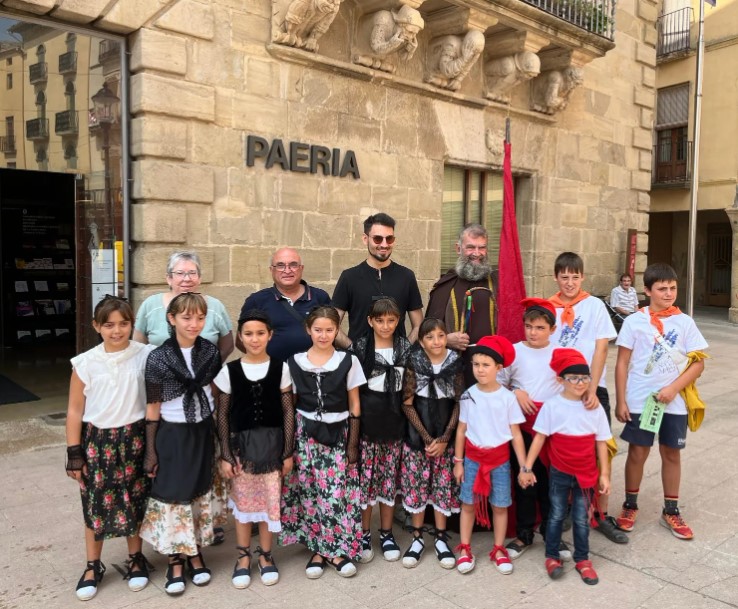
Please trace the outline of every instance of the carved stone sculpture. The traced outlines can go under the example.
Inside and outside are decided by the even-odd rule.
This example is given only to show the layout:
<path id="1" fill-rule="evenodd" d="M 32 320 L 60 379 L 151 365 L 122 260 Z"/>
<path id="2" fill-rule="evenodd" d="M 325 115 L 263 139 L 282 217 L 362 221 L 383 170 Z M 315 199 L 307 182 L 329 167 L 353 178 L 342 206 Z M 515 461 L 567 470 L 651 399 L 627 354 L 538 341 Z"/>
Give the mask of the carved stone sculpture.
<path id="1" fill-rule="evenodd" d="M 514 87 L 540 74 L 541 61 L 535 53 L 528 51 L 523 51 L 518 53 L 504 57 L 500 57 L 489 61 L 485 65 L 485 73 L 487 85 L 486 98 L 503 103 L 509 103 L 511 98 L 511 92 Z"/>
<path id="2" fill-rule="evenodd" d="M 273 36 L 274 42 L 311 51 L 317 51 L 319 38 L 328 30 L 340 8 L 341 0 L 293 0 L 290 4 L 285 15 L 284 19 Z"/>
<path id="3" fill-rule="evenodd" d="M 411 59 L 418 47 L 417 36 L 424 26 L 424 21 L 419 11 L 407 5 L 403 5 L 398 11 L 380 10 L 368 16 L 360 28 L 358 44 L 359 52 L 354 54 L 353 61 L 358 64 L 392 73 L 396 70 L 395 58 L 398 57 L 400 61 L 407 61 Z"/>
<path id="4" fill-rule="evenodd" d="M 468 74 L 471 68 L 483 51 L 485 44 L 485 35 L 479 30 L 470 30 L 464 37 L 453 35 L 442 36 L 432 42 L 429 54 L 427 82 L 438 87 L 456 91 L 461 87 L 461 83 Z"/>
<path id="5" fill-rule="evenodd" d="M 583 74 L 581 68 L 574 66 L 570 66 L 562 70 L 551 70 L 543 73 L 532 82 L 531 91 L 531 110 L 547 114 L 552 114 L 564 110 L 568 104 L 572 91 L 583 82 Z"/>

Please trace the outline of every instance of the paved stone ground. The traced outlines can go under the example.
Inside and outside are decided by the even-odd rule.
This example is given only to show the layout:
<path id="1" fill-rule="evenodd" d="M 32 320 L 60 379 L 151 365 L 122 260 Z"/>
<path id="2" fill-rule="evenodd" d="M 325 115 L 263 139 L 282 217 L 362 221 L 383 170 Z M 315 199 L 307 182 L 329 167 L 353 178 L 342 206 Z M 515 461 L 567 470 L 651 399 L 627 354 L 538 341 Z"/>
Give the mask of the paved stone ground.
<path id="1" fill-rule="evenodd" d="M 229 528 L 226 545 L 204 551 L 215 577 L 206 589 L 190 585 L 181 599 L 169 599 L 163 589 L 166 559 L 148 550 L 147 555 L 157 567 L 150 584 L 143 592 L 131 593 L 114 568 L 125 559 L 125 543 L 121 540 L 108 541 L 102 556 L 109 569 L 97 596 L 88 606 L 115 608 L 201 607 L 274 609 L 280 607 L 370 608 L 405 609 L 544 607 L 549 609 L 611 607 L 619 609 L 652 608 L 718 609 L 738 606 L 738 445 L 738 418 L 733 397 L 738 389 L 735 361 L 738 327 L 705 319 L 699 324 L 710 345 L 711 359 L 699 385 L 709 410 L 701 431 L 689 435 L 684 457 L 681 507 L 696 535 L 694 541 L 679 541 L 659 525 L 661 490 L 657 452 L 650 458 L 641 491 L 639 520 L 627 546 L 614 545 L 595 532 L 591 536 L 592 558 L 602 581 L 592 588 L 583 584 L 570 564 L 562 580 L 549 581 L 543 566 L 543 548 L 539 537 L 534 547 L 515 563 L 515 572 L 508 577 L 498 574 L 486 557 L 493 543 L 489 533 L 476 534 L 473 543 L 479 560 L 477 570 L 466 576 L 439 568 L 431 549 L 416 570 L 406 570 L 397 563 L 387 563 L 378 555 L 370 565 L 361 565 L 357 577 L 345 581 L 328 569 L 320 581 L 306 580 L 303 570 L 309 554 L 300 547 L 278 548 L 275 554 L 283 580 L 268 589 L 256 577 L 248 591 L 233 590 L 229 578 L 234 561 L 234 533 Z M 80 606 L 73 592 L 85 562 L 78 490 L 63 472 L 63 429 L 35 420 L 0 423 L 0 549 L 0 609 L 62 608 Z M 613 506 L 622 502 L 624 453 L 614 458 Z M 612 380 L 615 348 L 611 346 L 609 375 Z M 403 549 L 407 544 L 407 534 L 398 535 Z"/>

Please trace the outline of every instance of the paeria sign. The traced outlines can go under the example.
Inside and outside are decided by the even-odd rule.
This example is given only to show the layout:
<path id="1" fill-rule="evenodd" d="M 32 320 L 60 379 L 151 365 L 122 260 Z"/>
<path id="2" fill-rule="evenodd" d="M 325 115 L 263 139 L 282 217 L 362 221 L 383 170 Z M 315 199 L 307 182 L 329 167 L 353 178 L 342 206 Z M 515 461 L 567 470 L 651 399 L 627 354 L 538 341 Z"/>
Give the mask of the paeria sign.
<path id="1" fill-rule="evenodd" d="M 266 169 L 271 169 L 276 164 L 286 171 L 316 174 L 320 168 L 325 176 L 345 177 L 350 174 L 354 179 L 360 179 L 360 173 L 354 151 L 348 150 L 343 153 L 340 149 L 297 142 L 290 142 L 285 145 L 281 139 L 274 139 L 271 143 L 264 138 L 254 135 L 248 135 L 246 146 L 246 166 L 253 167 L 258 159 L 263 160 Z"/>

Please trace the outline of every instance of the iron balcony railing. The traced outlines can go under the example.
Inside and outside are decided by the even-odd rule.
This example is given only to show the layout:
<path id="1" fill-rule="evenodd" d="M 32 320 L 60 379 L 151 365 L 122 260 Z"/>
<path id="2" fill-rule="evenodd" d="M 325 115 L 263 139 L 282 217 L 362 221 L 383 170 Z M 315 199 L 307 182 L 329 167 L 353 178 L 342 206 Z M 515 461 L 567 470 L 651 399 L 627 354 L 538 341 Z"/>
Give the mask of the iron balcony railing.
<path id="1" fill-rule="evenodd" d="M 614 36 L 614 20 L 616 0 L 522 0 L 528 4 L 534 6 L 559 18 L 583 29 L 611 40 Z"/>
<path id="2" fill-rule="evenodd" d="M 14 153 L 16 150 L 15 138 L 14 135 L 8 135 L 4 136 L 0 136 L 0 151 L 7 153 Z"/>
<path id="3" fill-rule="evenodd" d="M 26 121 L 26 138 L 30 140 L 44 140 L 49 138 L 49 122 L 47 118 L 37 118 Z"/>
<path id="4" fill-rule="evenodd" d="M 654 162 L 654 167 L 652 175 L 652 184 L 656 186 L 689 187 L 691 180 L 691 170 L 693 142 L 686 139 L 665 138 L 655 145 L 653 154 Z"/>
<path id="5" fill-rule="evenodd" d="M 29 66 L 29 79 L 31 84 L 37 84 L 35 83 L 45 82 L 47 78 L 48 71 L 46 62 L 39 62 L 35 64 Z"/>
<path id="6" fill-rule="evenodd" d="M 115 59 L 119 59 L 120 55 L 121 46 L 118 41 L 110 40 L 102 40 L 99 44 L 99 62 L 102 63 Z"/>
<path id="7" fill-rule="evenodd" d="M 78 112 L 74 110 L 66 110 L 55 114 L 55 133 L 58 135 L 62 135 L 77 134 L 79 130 L 78 117 Z"/>
<path id="8" fill-rule="evenodd" d="M 657 23 L 657 57 L 663 57 L 675 53 L 687 51 L 691 48 L 690 37 L 690 32 L 692 21 L 692 7 L 687 7 L 682 9 L 665 14 L 658 18 Z"/>
<path id="9" fill-rule="evenodd" d="M 77 52 L 72 51 L 64 53 L 59 56 L 59 61 L 58 70 L 60 74 L 76 73 L 77 69 Z"/>

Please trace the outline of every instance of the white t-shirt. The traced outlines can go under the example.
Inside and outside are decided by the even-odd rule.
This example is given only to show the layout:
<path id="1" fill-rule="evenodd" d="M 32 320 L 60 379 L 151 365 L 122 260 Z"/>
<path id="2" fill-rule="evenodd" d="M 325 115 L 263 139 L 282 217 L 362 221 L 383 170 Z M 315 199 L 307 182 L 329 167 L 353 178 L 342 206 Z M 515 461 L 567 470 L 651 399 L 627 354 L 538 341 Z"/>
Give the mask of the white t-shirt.
<path id="1" fill-rule="evenodd" d="M 649 394 L 657 392 L 675 380 L 680 375 L 677 367 L 665 348 L 656 342 L 654 337 L 656 329 L 650 322 L 650 313 L 637 312 L 625 319 L 616 344 L 632 350 L 626 385 L 626 402 L 631 413 L 641 413 Z M 664 328 L 663 339 L 674 349 L 684 355 L 692 351 L 705 349 L 708 345 L 690 316 L 682 314 L 661 318 Z M 670 414 L 685 415 L 687 411 L 683 398 L 678 393 L 674 400 L 667 405 L 665 412 Z"/>
<path id="2" fill-rule="evenodd" d="M 110 429 L 124 426 L 145 418 L 146 411 L 145 366 L 149 353 L 156 347 L 131 341 L 125 350 L 108 354 L 101 344 L 71 359 L 72 367 L 84 385 L 85 406 L 82 420 L 101 429 Z"/>
<path id="3" fill-rule="evenodd" d="M 510 424 L 520 424 L 526 421 L 513 393 L 503 386 L 492 392 L 481 391 L 476 384 L 463 393 L 460 402 L 460 409 L 459 420 L 467 424 L 466 437 L 475 445 L 482 448 L 490 448 L 499 446 L 511 440 L 513 436 L 510 428 Z"/>
<path id="4" fill-rule="evenodd" d="M 384 392 L 385 377 L 386 373 L 381 374 L 381 375 L 368 379 L 368 388 L 373 391 Z M 376 352 L 386 360 L 388 364 L 394 364 L 394 350 L 391 346 L 390 348 L 377 348 Z M 402 390 L 402 381 L 404 370 L 404 368 L 400 366 L 395 366 L 395 370 L 398 372 L 396 392 Z"/>
<path id="5" fill-rule="evenodd" d="M 573 306 L 575 318 L 572 326 L 564 326 L 560 320 L 564 309 L 560 307 L 556 308 L 557 319 L 555 331 L 551 338 L 551 343 L 559 347 L 573 348 L 581 352 L 590 367 L 595 350 L 596 341 L 604 338 L 610 340 L 616 338 L 617 334 L 604 303 L 598 297 L 590 296 Z M 606 369 L 604 366 L 599 385 L 601 387 L 606 388 Z"/>
<path id="6" fill-rule="evenodd" d="M 608 441 L 612 436 L 605 412 L 602 406 L 589 410 L 585 408 L 582 400 L 570 400 L 558 394 L 543 404 L 539 412 L 533 430 L 549 436 L 556 433 L 574 436 L 582 436 L 594 434 L 596 441 Z"/>
<path id="7" fill-rule="evenodd" d="M 519 342 L 514 345 L 516 355 L 513 363 L 499 372 L 497 376 L 498 382 L 506 387 L 520 388 L 528 393 L 530 398 L 537 402 L 544 402 L 561 392 L 561 386 L 557 381 L 556 373 L 549 367 L 553 350 L 558 347 L 552 343 L 545 347 L 539 348 L 532 348 L 523 342 Z"/>
<path id="8" fill-rule="evenodd" d="M 432 367 L 434 374 L 439 374 L 442 368 L 448 359 L 452 352 L 447 348 L 445 359 L 439 364 L 432 364 Z M 454 398 L 455 394 L 447 395 L 439 385 L 438 383 L 434 381 L 436 392 L 436 396 L 439 398 Z M 416 392 L 419 397 L 429 397 L 429 387 L 427 385 Z"/>
<path id="9" fill-rule="evenodd" d="M 160 411 L 161 418 L 166 421 L 176 423 L 187 423 L 185 415 L 183 403 L 183 394 L 173 399 L 161 403 Z M 194 377 L 194 371 L 192 365 L 192 347 L 187 348 L 180 348 L 188 369 Z M 215 407 L 211 387 L 208 383 L 203 389 L 208 400 L 210 411 L 213 412 Z M 192 398 L 198 402 L 195 408 L 195 422 L 200 422 L 203 420 L 200 410 L 199 402 L 195 396 Z"/>
<path id="10" fill-rule="evenodd" d="M 330 359 L 322 366 L 316 366 L 310 362 L 306 352 L 295 354 L 294 359 L 297 364 L 302 370 L 310 372 L 330 372 L 336 370 L 345 357 L 351 357 L 352 364 L 347 376 L 346 383 L 347 390 L 353 389 L 367 382 L 360 363 L 357 357 L 342 351 L 335 351 Z M 321 420 L 326 423 L 337 422 L 346 418 L 349 413 L 337 413 L 329 412 L 323 414 Z M 303 415 L 312 418 L 312 414 L 297 410 Z M 296 393 L 297 389 L 293 380 L 292 387 L 293 393 Z"/>
<path id="11" fill-rule="evenodd" d="M 247 379 L 252 382 L 256 382 L 265 378 L 270 364 L 270 360 L 257 364 L 252 364 L 241 361 L 241 367 Z M 230 394 L 232 391 L 229 370 L 227 365 L 224 365 L 213 381 L 216 386 L 224 393 Z M 282 367 L 282 371 L 280 383 L 280 389 L 286 389 L 291 388 L 292 382 L 288 366 L 285 362 Z"/>

